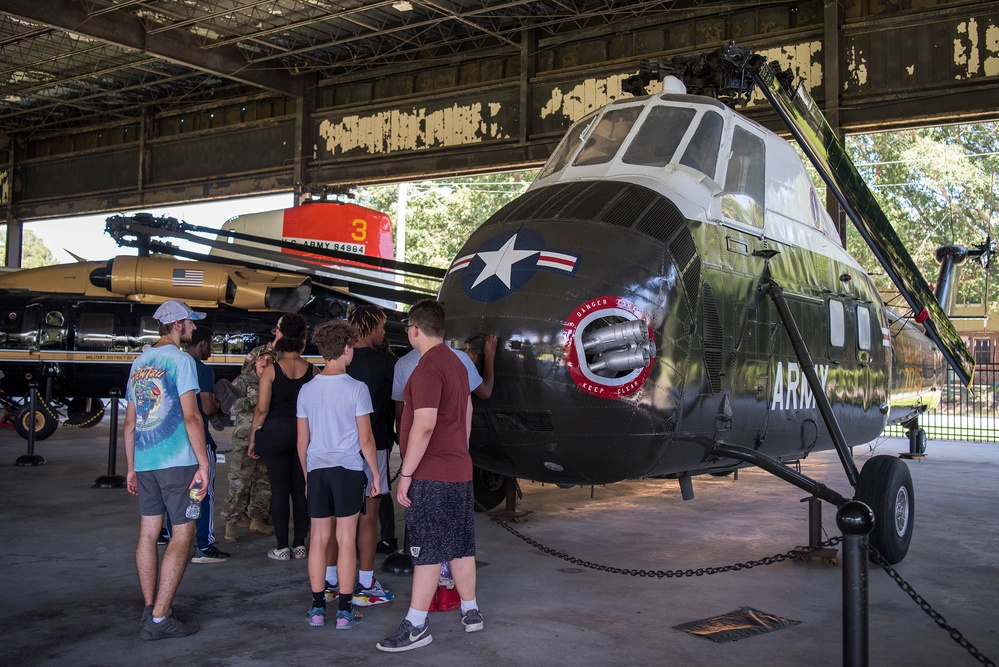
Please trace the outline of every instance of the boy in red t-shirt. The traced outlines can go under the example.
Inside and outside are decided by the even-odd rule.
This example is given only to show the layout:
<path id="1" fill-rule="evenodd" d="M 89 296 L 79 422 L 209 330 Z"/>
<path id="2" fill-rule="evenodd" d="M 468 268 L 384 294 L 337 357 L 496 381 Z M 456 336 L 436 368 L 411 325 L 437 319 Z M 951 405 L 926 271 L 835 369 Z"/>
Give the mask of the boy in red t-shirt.
<path id="1" fill-rule="evenodd" d="M 397 500 L 406 510 L 406 523 L 414 569 L 411 607 L 396 632 L 376 645 L 379 650 L 390 652 L 408 651 L 431 643 L 427 613 L 438 584 L 441 563 L 448 562 L 461 600 L 462 623 L 467 633 L 482 630 L 483 622 L 475 596 L 474 497 L 472 483 L 472 465 L 467 445 L 471 427 L 472 408 L 467 373 L 463 364 L 444 344 L 445 312 L 440 302 L 428 299 L 419 302 L 411 309 L 407 326 L 409 341 L 422 355 L 406 387 L 400 442 L 403 463 L 397 490 Z"/>

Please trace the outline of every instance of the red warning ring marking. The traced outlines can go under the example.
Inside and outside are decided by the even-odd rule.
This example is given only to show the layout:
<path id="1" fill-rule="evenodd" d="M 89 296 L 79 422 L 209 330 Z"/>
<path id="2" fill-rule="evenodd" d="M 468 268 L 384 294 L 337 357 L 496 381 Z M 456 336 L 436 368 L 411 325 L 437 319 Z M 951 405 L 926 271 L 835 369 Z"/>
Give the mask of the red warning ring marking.
<path id="1" fill-rule="evenodd" d="M 646 321 L 650 340 L 655 340 L 652 328 L 643 312 L 635 304 L 624 298 L 612 296 L 603 296 L 591 299 L 579 305 L 565 322 L 562 334 L 567 365 L 570 375 L 579 389 L 592 395 L 608 399 L 614 399 L 635 393 L 647 381 L 652 369 L 652 364 L 632 372 L 619 378 L 607 378 L 591 373 L 586 365 L 585 354 L 580 358 L 582 343 L 578 340 L 578 336 L 590 322 L 601 317 L 618 316 L 625 319 Z"/>

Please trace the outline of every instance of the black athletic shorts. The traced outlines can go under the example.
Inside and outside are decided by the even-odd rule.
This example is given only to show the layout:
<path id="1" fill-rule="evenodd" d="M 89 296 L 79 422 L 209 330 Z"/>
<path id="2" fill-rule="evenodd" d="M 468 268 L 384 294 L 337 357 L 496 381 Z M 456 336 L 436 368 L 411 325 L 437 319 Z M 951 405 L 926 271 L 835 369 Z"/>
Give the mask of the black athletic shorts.
<path id="1" fill-rule="evenodd" d="M 329 468 L 321 468 L 310 471 L 307 478 L 307 505 L 310 518 L 348 517 L 360 513 L 364 503 L 365 491 L 368 486 L 367 477 L 363 470 L 350 470 L 340 466 Z"/>
<path id="2" fill-rule="evenodd" d="M 413 479 L 409 492 L 411 506 L 404 511 L 413 565 L 428 565 L 446 562 L 458 558 L 475 556 L 474 508 L 473 482 L 445 482 Z"/>

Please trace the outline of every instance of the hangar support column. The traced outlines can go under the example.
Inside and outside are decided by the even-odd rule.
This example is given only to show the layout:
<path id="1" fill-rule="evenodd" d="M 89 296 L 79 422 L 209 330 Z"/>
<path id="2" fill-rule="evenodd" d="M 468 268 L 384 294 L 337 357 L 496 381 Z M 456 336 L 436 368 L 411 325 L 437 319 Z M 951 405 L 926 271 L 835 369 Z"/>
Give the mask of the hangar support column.
<path id="1" fill-rule="evenodd" d="M 23 222 L 14 218 L 12 214 L 8 214 L 6 228 L 5 251 L 5 261 L 4 266 L 12 268 L 21 268 L 21 260 L 23 236 Z"/>
<path id="2" fill-rule="evenodd" d="M 843 138 L 840 117 L 840 100 L 841 86 L 840 69 L 841 65 L 840 28 L 843 22 L 843 13 L 839 0 L 824 0 L 823 70 L 824 96 L 824 114 L 830 126 L 842 142 Z M 846 218 L 833 194 L 827 188 L 826 197 L 826 208 L 834 222 L 844 247 L 846 243 Z"/>
<path id="3" fill-rule="evenodd" d="M 293 181 L 296 199 L 295 204 L 300 204 L 299 198 L 308 192 L 311 181 L 309 166 L 308 162 L 316 159 L 314 148 L 315 138 L 312 133 L 313 129 L 311 119 L 317 109 L 317 97 L 318 77 L 314 74 L 308 74 L 300 77 L 299 83 L 301 87 L 296 101 Z"/>
<path id="4" fill-rule="evenodd" d="M 536 58 L 537 46 L 535 29 L 526 29 L 521 34 L 520 67 L 520 87 L 519 140 L 521 145 L 526 145 L 530 139 L 532 120 L 530 112 L 532 108 L 532 93 L 533 79 L 536 73 Z"/>
<path id="5" fill-rule="evenodd" d="M 24 150 L 24 143 L 5 135 L 7 160 L 5 165 L 0 165 L 0 203 L 5 209 L 4 216 L 6 220 L 5 235 L 5 249 L 4 266 L 14 268 L 20 268 L 23 242 L 23 222 L 16 217 L 15 195 L 17 190 L 15 186 L 17 168 Z"/>

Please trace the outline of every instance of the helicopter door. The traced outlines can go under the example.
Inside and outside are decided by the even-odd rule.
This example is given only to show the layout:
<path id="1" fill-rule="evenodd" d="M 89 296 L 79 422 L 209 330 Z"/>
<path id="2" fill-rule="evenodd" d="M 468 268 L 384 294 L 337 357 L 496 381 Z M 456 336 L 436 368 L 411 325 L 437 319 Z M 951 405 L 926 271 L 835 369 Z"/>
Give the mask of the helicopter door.
<path id="1" fill-rule="evenodd" d="M 866 304 L 857 303 L 855 307 L 856 337 L 856 351 L 857 371 L 860 376 L 860 386 L 863 397 L 863 406 L 866 411 L 875 399 L 872 390 L 872 365 L 874 361 L 872 354 L 873 346 L 872 321 L 872 315 L 870 307 Z"/>

